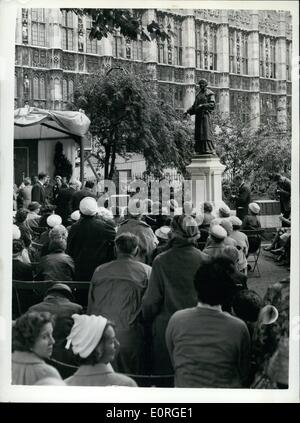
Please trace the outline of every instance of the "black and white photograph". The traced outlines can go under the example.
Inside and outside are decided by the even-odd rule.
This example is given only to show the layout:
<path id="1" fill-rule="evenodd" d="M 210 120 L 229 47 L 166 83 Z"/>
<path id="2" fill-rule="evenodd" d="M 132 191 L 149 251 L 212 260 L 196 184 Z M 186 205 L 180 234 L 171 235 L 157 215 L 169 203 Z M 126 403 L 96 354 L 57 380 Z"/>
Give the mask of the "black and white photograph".
<path id="1" fill-rule="evenodd" d="M 299 402 L 299 94 L 299 2 L 156 1 L 109 2 L 54 1 L 50 4 L 19 0 L 0 3 L 0 113 L 1 133 L 0 156 L 0 334 L 1 402 L 242 402 Z M 185 408 L 158 417 L 190 418 L 192 412 Z M 114 408 L 108 418 L 125 417 Z M 146 413 L 126 416 L 142 421 Z"/>

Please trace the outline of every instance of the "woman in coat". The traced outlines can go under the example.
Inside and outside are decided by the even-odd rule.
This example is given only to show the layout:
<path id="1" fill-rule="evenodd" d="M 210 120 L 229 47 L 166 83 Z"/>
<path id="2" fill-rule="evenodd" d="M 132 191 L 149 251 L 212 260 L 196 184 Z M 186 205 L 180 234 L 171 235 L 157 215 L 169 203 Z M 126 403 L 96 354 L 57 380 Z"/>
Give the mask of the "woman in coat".
<path id="1" fill-rule="evenodd" d="M 118 350 L 119 344 L 115 336 L 114 325 L 102 316 L 90 315 L 92 316 L 73 314 L 74 324 L 67 339 L 67 350 L 71 347 L 74 354 L 79 357 L 81 364 L 78 370 L 72 376 L 65 380 L 67 385 L 76 386 L 122 386 L 137 387 L 136 383 L 132 379 L 125 375 L 114 372 L 110 363 L 114 360 Z"/>
<path id="2" fill-rule="evenodd" d="M 200 235 L 197 222 L 191 216 L 181 215 L 176 215 L 172 221 L 171 248 L 165 252 L 157 256 L 152 265 L 152 270 L 148 287 L 142 301 L 142 311 L 145 325 L 151 328 L 152 336 L 152 374 L 172 374 L 173 370 L 166 347 L 165 340 L 165 332 L 169 319 L 175 311 L 189 307 L 194 307 L 197 303 L 197 296 L 193 284 L 193 277 L 199 267 L 208 257 L 196 248 L 195 244 Z"/>
<path id="3" fill-rule="evenodd" d="M 57 378 L 60 385 L 61 377 L 56 369 L 45 362 L 52 354 L 54 342 L 53 335 L 53 322 L 52 315 L 47 312 L 28 312 L 17 319 L 13 327 L 12 340 L 12 385 L 33 385 L 41 379 L 48 378 Z"/>

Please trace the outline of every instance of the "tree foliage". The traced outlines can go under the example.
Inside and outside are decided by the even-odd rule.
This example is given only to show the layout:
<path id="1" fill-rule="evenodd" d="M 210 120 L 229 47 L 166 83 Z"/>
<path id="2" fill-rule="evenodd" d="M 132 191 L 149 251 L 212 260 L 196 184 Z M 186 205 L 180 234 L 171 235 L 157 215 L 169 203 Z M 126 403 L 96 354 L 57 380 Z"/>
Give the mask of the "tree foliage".
<path id="1" fill-rule="evenodd" d="M 90 17 L 92 20 L 91 30 L 89 36 L 90 39 L 96 39 L 100 40 L 104 37 L 108 37 L 109 34 L 114 34 L 116 30 L 119 30 L 121 35 L 132 40 L 137 40 L 139 35 L 142 41 L 150 41 L 154 39 L 168 40 L 173 33 L 169 30 L 167 31 L 159 26 L 157 22 L 153 21 L 149 24 L 143 26 L 143 15 L 146 9 L 94 9 L 76 8 L 74 9 L 61 9 L 64 10 L 73 11 L 76 15 Z"/>
<path id="2" fill-rule="evenodd" d="M 263 197 L 274 198 L 275 187 L 270 178 L 270 174 L 278 172 L 286 175 L 290 178 L 291 166 L 291 133 L 290 129 L 285 130 L 277 123 L 275 119 L 267 118 L 265 123 L 255 130 L 251 127 L 251 121 L 245 122 L 240 115 L 232 115 L 224 118 L 215 113 L 214 118 L 215 143 L 217 151 L 221 161 L 225 166 L 225 178 L 230 186 L 230 181 L 235 175 L 239 174 L 250 182 L 253 194 L 257 197 Z"/>
<path id="3" fill-rule="evenodd" d="M 89 75 L 83 80 L 77 82 L 74 95 L 74 102 L 77 108 L 84 109 L 91 121 L 90 130 L 95 141 L 95 154 L 99 162 L 104 168 L 105 178 L 112 179 L 114 175 L 116 156 L 119 155 L 124 158 L 129 158 L 131 153 L 140 153 L 144 155 L 148 174 L 159 176 L 166 167 L 176 168 L 183 173 L 191 158 L 193 138 L 192 128 L 183 121 L 181 114 L 176 111 L 169 100 L 166 92 L 164 101 L 157 92 L 157 83 L 145 76 L 113 69 L 105 75 L 101 74 Z"/>

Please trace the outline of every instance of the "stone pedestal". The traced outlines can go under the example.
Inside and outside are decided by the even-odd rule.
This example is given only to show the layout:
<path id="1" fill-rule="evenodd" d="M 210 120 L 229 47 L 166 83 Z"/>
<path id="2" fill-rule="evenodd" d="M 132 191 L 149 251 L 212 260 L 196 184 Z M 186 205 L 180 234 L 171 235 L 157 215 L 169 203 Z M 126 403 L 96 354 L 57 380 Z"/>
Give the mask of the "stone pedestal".
<path id="1" fill-rule="evenodd" d="M 201 206 L 203 202 L 208 201 L 213 203 L 214 208 L 218 208 L 225 203 L 222 200 L 222 174 L 225 168 L 225 166 L 220 163 L 220 158 L 208 154 L 199 156 L 195 155 L 192 160 L 191 164 L 187 168 L 187 169 L 191 176 L 190 186 L 191 200 L 194 206 L 197 210 L 201 210 Z"/>

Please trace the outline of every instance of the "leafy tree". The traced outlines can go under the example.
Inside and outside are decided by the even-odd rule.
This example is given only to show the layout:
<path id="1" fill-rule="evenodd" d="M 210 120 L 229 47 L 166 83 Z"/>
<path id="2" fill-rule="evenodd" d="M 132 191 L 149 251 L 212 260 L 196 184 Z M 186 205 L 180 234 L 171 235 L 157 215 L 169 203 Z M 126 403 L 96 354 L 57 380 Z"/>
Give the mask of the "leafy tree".
<path id="1" fill-rule="evenodd" d="M 140 153 L 144 155 L 148 174 L 160 176 L 166 167 L 173 167 L 183 172 L 191 157 L 193 139 L 192 128 L 184 122 L 181 115 L 174 108 L 168 99 L 168 93 L 165 93 L 165 101 L 161 98 L 157 91 L 157 83 L 146 76 L 112 69 L 105 75 L 100 73 L 88 76 L 82 80 L 77 81 L 74 94 L 74 102 L 77 108 L 84 109 L 91 121 L 90 131 L 94 140 L 94 154 L 104 169 L 105 179 L 112 179 L 114 175 L 116 156 L 119 155 L 124 158 L 129 158 L 132 153 Z"/>
<path id="2" fill-rule="evenodd" d="M 142 18 L 146 9 L 94 9 L 76 8 L 74 9 L 60 9 L 63 10 L 71 11 L 80 16 L 86 16 L 92 18 L 92 25 L 89 37 L 91 40 L 96 39 L 100 40 L 104 37 L 108 37 L 109 34 L 114 34 L 116 30 L 120 30 L 121 35 L 136 41 L 139 35 L 143 41 L 150 41 L 154 39 L 169 40 L 172 33 L 170 30 L 166 31 L 159 26 L 157 22 L 153 21 L 144 27 Z"/>
<path id="3" fill-rule="evenodd" d="M 231 179 L 237 174 L 241 175 L 250 182 L 253 194 L 257 197 L 263 197 L 274 198 L 275 185 L 270 178 L 270 173 L 280 172 L 290 177 L 291 163 L 291 129 L 283 130 L 276 120 L 271 118 L 267 118 L 265 123 L 260 125 L 257 131 L 251 128 L 251 121 L 246 121 L 239 115 L 233 115 L 225 117 L 215 114 L 213 118 L 214 123 L 215 139 L 216 148 L 221 161 L 225 166 L 225 174 L 224 191 L 230 191 Z"/>

